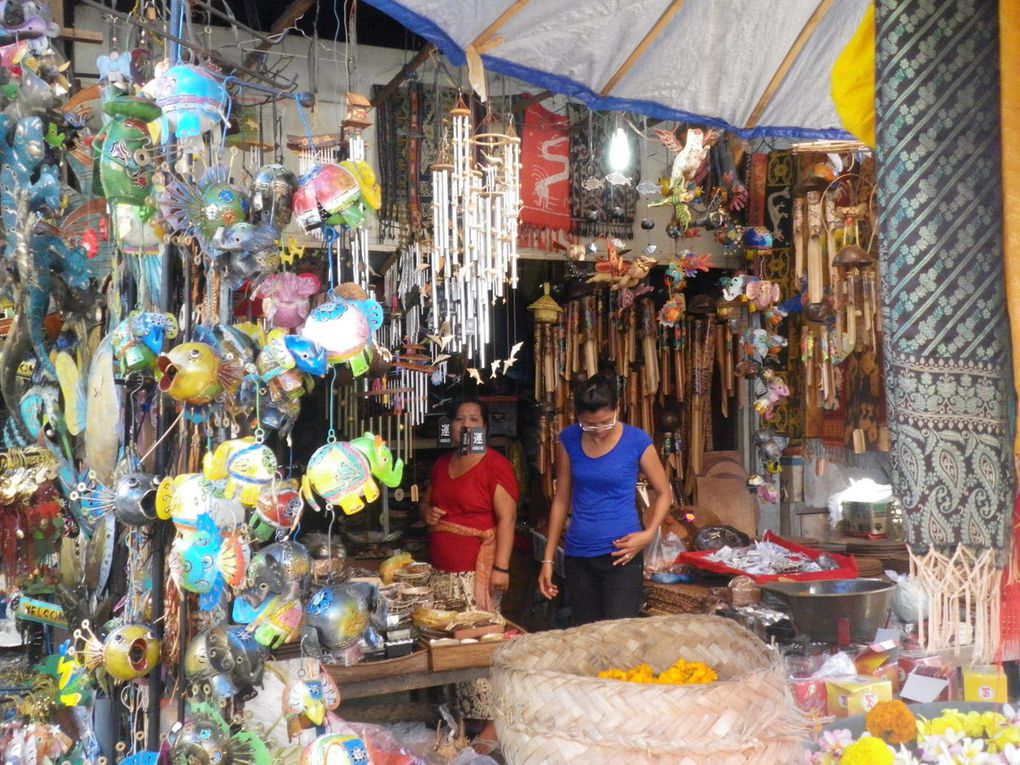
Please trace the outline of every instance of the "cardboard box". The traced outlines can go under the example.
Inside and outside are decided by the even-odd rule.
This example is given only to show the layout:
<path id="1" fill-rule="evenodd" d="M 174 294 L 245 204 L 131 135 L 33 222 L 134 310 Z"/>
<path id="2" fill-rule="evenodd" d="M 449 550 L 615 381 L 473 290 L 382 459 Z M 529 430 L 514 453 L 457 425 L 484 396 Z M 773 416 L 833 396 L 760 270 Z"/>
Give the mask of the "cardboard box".
<path id="1" fill-rule="evenodd" d="M 948 701 L 960 699 L 956 668 L 946 664 L 940 656 L 926 654 L 922 652 L 901 652 L 897 663 L 900 689 L 904 687 L 908 677 L 912 674 L 947 680 L 947 684 L 942 693 L 937 697 L 936 701 Z"/>
<path id="2" fill-rule="evenodd" d="M 963 688 L 965 701 L 1002 703 L 1008 702 L 1007 679 L 1000 665 L 991 665 L 989 666 L 967 667 L 963 668 Z"/>
<path id="3" fill-rule="evenodd" d="M 791 689 L 795 702 L 800 709 L 810 716 L 828 716 L 828 698 L 825 678 L 795 678 L 790 681 Z"/>
<path id="4" fill-rule="evenodd" d="M 866 713 L 880 701 L 888 701 L 892 699 L 892 685 L 890 681 L 870 677 L 860 676 L 855 678 L 831 679 L 826 681 L 828 713 L 836 717 L 846 717 Z"/>

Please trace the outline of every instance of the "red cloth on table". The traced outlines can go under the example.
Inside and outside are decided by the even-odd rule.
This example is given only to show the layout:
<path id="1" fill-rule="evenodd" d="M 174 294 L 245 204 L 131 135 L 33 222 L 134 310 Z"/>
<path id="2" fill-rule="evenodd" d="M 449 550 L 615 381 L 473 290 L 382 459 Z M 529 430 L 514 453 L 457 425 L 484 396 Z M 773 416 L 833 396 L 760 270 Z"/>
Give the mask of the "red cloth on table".
<path id="1" fill-rule="evenodd" d="M 476 465 L 458 478 L 450 478 L 449 467 L 452 453 L 441 456 L 434 465 L 431 476 L 431 505 L 445 511 L 444 521 L 484 531 L 496 526 L 493 499 L 497 486 L 502 486 L 516 503 L 519 495 L 517 484 L 511 464 L 504 456 L 490 449 Z M 475 570 L 482 539 L 452 533 L 435 531 L 430 534 L 431 562 L 439 570 L 451 572 L 467 572 Z"/>

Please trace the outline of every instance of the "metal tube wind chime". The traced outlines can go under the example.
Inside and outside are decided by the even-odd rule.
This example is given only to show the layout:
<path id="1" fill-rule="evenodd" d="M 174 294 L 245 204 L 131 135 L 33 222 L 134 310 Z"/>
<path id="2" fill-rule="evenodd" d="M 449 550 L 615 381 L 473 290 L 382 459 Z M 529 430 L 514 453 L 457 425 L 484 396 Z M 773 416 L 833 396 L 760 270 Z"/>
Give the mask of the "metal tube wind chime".
<path id="1" fill-rule="evenodd" d="M 353 161 L 366 161 L 366 152 L 363 131 L 372 124 L 368 119 L 368 113 L 372 106 L 364 95 L 348 91 L 346 95 L 346 116 L 342 123 L 343 135 L 347 142 L 348 158 Z M 363 224 L 350 234 L 349 241 L 353 271 L 353 280 L 368 291 L 370 275 L 368 227 Z"/>
<path id="2" fill-rule="evenodd" d="M 517 242 L 520 201 L 520 141 L 510 120 L 504 133 L 495 131 L 473 134 L 470 111 L 461 99 L 452 111 L 452 143 L 443 149 L 445 156 L 432 167 L 434 220 L 431 282 L 433 299 L 432 328 L 437 334 L 443 326 L 454 336 L 446 350 L 460 351 L 483 367 L 487 364 L 486 353 L 491 334 L 491 310 L 496 301 L 505 299 L 507 281 L 513 289 L 517 286 Z"/>

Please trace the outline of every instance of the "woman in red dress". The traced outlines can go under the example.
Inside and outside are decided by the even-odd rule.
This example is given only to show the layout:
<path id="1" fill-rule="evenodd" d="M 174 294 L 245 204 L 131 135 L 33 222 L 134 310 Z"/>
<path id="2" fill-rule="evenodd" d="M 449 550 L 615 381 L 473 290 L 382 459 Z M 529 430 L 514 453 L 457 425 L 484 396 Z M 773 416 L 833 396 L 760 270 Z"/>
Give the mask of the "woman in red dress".
<path id="1" fill-rule="evenodd" d="M 430 485 L 420 505 L 422 516 L 430 532 L 431 561 L 436 571 L 431 584 L 438 598 L 463 603 L 465 609 L 498 612 L 499 598 L 509 585 L 509 567 L 514 538 L 518 487 L 510 461 L 488 447 L 483 453 L 463 453 L 456 448 L 437 461 L 432 470 Z M 487 679 L 459 685 L 456 699 L 464 717 L 486 721 L 476 741 L 476 749 L 483 750 L 490 744 L 494 747 L 496 735 L 492 722 L 491 691 Z M 459 447 L 464 428 L 487 428 L 487 414 L 483 403 L 475 398 L 464 397 L 455 401 L 450 410 L 453 443 Z"/>

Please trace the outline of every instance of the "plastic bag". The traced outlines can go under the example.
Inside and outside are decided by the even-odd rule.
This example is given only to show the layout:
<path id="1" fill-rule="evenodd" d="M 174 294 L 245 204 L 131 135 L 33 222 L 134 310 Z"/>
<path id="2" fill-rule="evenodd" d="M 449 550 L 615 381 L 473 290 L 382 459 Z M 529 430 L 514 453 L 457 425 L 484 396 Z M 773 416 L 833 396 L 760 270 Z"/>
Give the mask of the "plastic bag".
<path id="1" fill-rule="evenodd" d="M 362 738 L 366 745 L 371 765 L 427 765 L 426 760 L 410 751 L 398 740 L 401 733 L 408 737 L 427 740 L 433 733 L 421 725 L 422 730 L 404 730 L 390 729 L 377 725 L 355 722 L 347 722 L 346 725 Z"/>
<path id="2" fill-rule="evenodd" d="M 479 754 L 469 747 L 463 750 L 457 757 L 450 761 L 449 765 L 498 765 L 497 761 L 487 755 Z"/>
<path id="3" fill-rule="evenodd" d="M 656 532 L 656 536 L 648 547 L 644 557 L 644 570 L 646 578 L 656 573 L 677 571 L 681 569 L 682 565 L 676 563 L 677 557 L 687 549 L 682 540 L 671 532 L 665 531 L 660 527 Z"/>

